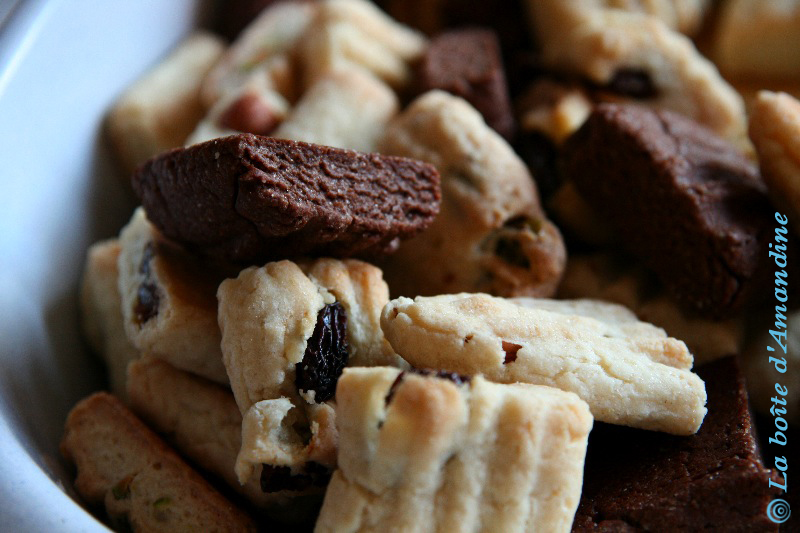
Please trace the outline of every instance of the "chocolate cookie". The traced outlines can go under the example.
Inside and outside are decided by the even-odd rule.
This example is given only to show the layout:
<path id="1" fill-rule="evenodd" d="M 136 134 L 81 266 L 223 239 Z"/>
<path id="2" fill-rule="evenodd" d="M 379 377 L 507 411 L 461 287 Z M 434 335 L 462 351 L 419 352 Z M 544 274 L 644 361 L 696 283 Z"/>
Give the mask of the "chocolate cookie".
<path id="1" fill-rule="evenodd" d="M 653 270 L 677 299 L 698 311 L 715 316 L 727 315 L 742 304 L 748 288 L 756 280 L 760 259 L 765 256 L 765 241 L 772 216 L 764 185 L 754 165 L 736 151 L 735 147 L 693 121 L 667 111 L 654 111 L 633 105 L 603 104 L 598 106 L 582 128 L 565 143 L 561 161 L 564 173 L 574 181 L 583 196 L 599 214 L 608 220 L 629 250 Z"/>
<path id="2" fill-rule="evenodd" d="M 764 511 L 769 497 L 769 471 L 762 465 L 754 436 L 743 378 L 734 359 L 729 357 L 697 369 L 698 373 L 706 382 L 708 394 L 708 414 L 699 432 L 691 437 L 678 437 L 597 423 L 591 433 L 586 461 L 583 494 L 573 525 L 573 531 L 694 531 L 723 529 L 733 531 L 777 531 L 777 526 L 769 521 Z"/>
<path id="3" fill-rule="evenodd" d="M 270 258 L 307 254 L 343 256 L 394 251 L 400 239 L 412 236 L 429 225 L 438 212 L 440 199 L 439 174 L 432 165 L 404 158 L 362 153 L 323 146 L 246 134 L 240 134 L 168 152 L 147 162 L 133 175 L 133 185 L 151 220 L 166 236 L 209 255 L 237 262 L 262 262 Z"/>
<path id="4" fill-rule="evenodd" d="M 416 85 L 418 95 L 433 89 L 441 89 L 463 98 L 475 107 L 483 116 L 488 125 L 507 139 L 511 139 L 514 132 L 514 120 L 511 109 L 499 43 L 496 35 L 493 31 L 484 29 L 464 29 L 445 32 L 432 40 L 416 69 Z"/>

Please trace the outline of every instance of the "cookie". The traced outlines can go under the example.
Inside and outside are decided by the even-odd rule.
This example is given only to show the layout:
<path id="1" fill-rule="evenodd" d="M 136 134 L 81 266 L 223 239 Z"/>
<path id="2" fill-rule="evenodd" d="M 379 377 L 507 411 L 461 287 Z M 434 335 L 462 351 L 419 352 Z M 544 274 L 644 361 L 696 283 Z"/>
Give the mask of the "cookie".
<path id="1" fill-rule="evenodd" d="M 246 484 L 240 484 L 235 474 L 235 461 L 241 445 L 241 431 L 242 417 L 231 391 L 205 379 L 179 370 L 160 360 L 145 357 L 130 365 L 127 384 L 132 410 L 195 464 L 223 481 L 261 511 L 283 522 L 308 522 L 308 512 L 316 512 L 323 493 L 320 488 L 311 486 L 300 490 L 281 490 L 265 493 L 260 486 L 260 472 Z"/>
<path id="2" fill-rule="evenodd" d="M 110 239 L 93 244 L 87 252 L 81 284 L 80 300 L 82 329 L 92 349 L 103 358 L 107 370 L 109 390 L 123 401 L 127 400 L 126 385 L 126 372 L 128 364 L 139 357 L 140 353 L 132 344 L 126 335 L 120 293 L 118 287 L 118 259 L 121 249 L 118 239 Z"/>
<path id="3" fill-rule="evenodd" d="M 497 35 L 493 31 L 484 29 L 460 29 L 442 33 L 431 40 L 424 54 L 415 67 L 415 76 L 414 85 L 418 95 L 434 89 L 440 89 L 465 99 L 482 115 L 486 123 L 508 141 L 513 137 L 515 126 L 510 104 L 507 84 Z"/>
<path id="4" fill-rule="evenodd" d="M 784 209 L 793 221 L 800 220 L 800 101 L 785 93 L 775 93 L 761 90 L 753 103 L 751 113 L 749 130 L 751 139 L 756 148 L 759 160 L 761 173 L 774 203 Z M 796 232 L 798 224 L 789 224 Z"/>
<path id="5" fill-rule="evenodd" d="M 317 10 L 316 2 L 294 1 L 274 2 L 245 28 L 205 77 L 201 90 L 201 98 L 208 109 L 224 95 L 234 92 L 251 79 L 254 73 L 261 72 L 269 86 L 275 88 L 286 100 L 293 101 L 300 91 L 294 80 L 300 74 L 292 51 L 308 27 Z"/>
<path id="6" fill-rule="evenodd" d="M 688 38 L 672 30 L 656 17 L 646 14 L 606 8 L 588 8 L 579 0 L 532 0 L 527 3 L 533 28 L 541 45 L 540 60 L 545 68 L 578 76 L 615 95 L 657 109 L 668 109 L 689 117 L 721 135 L 736 142 L 745 142 L 746 122 L 744 103 L 739 95 L 720 75 L 714 65 L 700 54 Z"/>
<path id="7" fill-rule="evenodd" d="M 588 256 L 574 256 L 570 258 L 558 293 L 559 297 L 568 299 L 587 298 L 604 300 L 626 306 L 634 312 L 638 318 L 662 328 L 671 336 L 684 341 L 694 357 L 696 364 L 704 364 L 734 353 L 740 353 L 744 347 L 745 327 L 743 317 L 738 316 L 722 320 L 708 319 L 684 309 L 668 296 L 665 290 L 652 276 L 627 256 L 616 256 L 608 254 L 597 254 Z"/>
<path id="8" fill-rule="evenodd" d="M 272 135 L 276 137 L 374 153 L 378 139 L 390 119 L 398 112 L 399 103 L 396 95 L 387 85 L 361 69 L 346 68 L 323 75 L 303 95 L 286 119 Z"/>
<path id="9" fill-rule="evenodd" d="M 294 474 L 310 462 L 332 468 L 336 459 L 336 435 L 332 402 L 338 377 L 346 365 L 404 365 L 384 338 L 379 323 L 380 312 L 388 300 L 388 289 L 378 269 L 361 261 L 323 259 L 299 265 L 286 260 L 244 270 L 236 279 L 225 280 L 219 287 L 219 323 L 222 330 L 222 349 L 236 400 L 244 419 L 242 429 L 242 444 L 236 467 L 239 479 L 244 482 L 254 474 L 254 469 L 262 464 L 291 468 Z"/>
<path id="10" fill-rule="evenodd" d="M 708 392 L 708 413 L 699 433 L 689 437 L 679 437 L 596 423 L 589 440 L 583 490 L 572 531 L 697 531 L 724 528 L 742 531 L 777 531 L 777 525 L 769 521 L 764 510 L 775 493 L 770 493 L 770 471 L 762 464 L 748 407 L 744 380 L 732 357 L 698 368 L 697 372 L 705 380 Z"/>
<path id="11" fill-rule="evenodd" d="M 390 124 L 379 146 L 381 152 L 419 159 L 435 165 L 442 174 L 442 212 L 425 232 L 401 245 L 397 253 L 382 263 L 384 274 L 394 294 L 413 295 L 429 295 L 461 291 L 488 292 L 500 295 L 549 295 L 554 292 L 564 267 L 566 251 L 559 231 L 547 218 L 540 205 L 536 187 L 525 165 L 506 142 L 484 122 L 480 114 L 464 100 L 441 91 L 430 91 L 416 100 Z"/>
<path id="12" fill-rule="evenodd" d="M 149 222 L 143 211 L 140 207 L 120 235 L 121 250 L 118 261 L 119 275 L 118 285 L 125 330 L 133 345 L 141 352 L 164 360 L 176 367 L 226 385 L 228 378 L 223 362 L 220 347 L 221 336 L 217 321 L 216 288 L 226 274 L 209 267 L 207 263 L 165 239 Z"/>
<path id="13" fill-rule="evenodd" d="M 168 152 L 147 162 L 133 175 L 133 185 L 153 223 L 168 237 L 206 254 L 241 263 L 258 263 L 270 257 L 282 258 L 306 254 L 344 256 L 393 251 L 400 239 L 409 238 L 429 225 L 438 212 L 440 195 L 438 172 L 432 165 L 409 159 L 357 152 L 299 142 L 240 134 Z"/>
<path id="14" fill-rule="evenodd" d="M 693 121 L 671 112 L 656 112 L 636 105 L 600 104 L 582 127 L 564 144 L 560 165 L 567 178 L 573 180 L 584 199 L 609 223 L 628 250 L 654 272 L 677 301 L 707 316 L 722 317 L 731 314 L 743 306 L 751 289 L 759 284 L 759 267 L 766 255 L 767 224 L 773 216 L 763 183 L 755 166 L 730 144 Z"/>
<path id="15" fill-rule="evenodd" d="M 481 294 L 459 294 L 415 299 L 401 298 L 391 301 L 384 309 L 381 322 L 385 335 L 396 351 L 414 367 L 435 369 L 469 375 L 481 373 L 489 380 L 502 383 L 520 382 L 551 386 L 575 393 L 588 403 L 595 418 L 601 421 L 682 435 L 694 434 L 702 423 L 706 396 L 703 383 L 691 370 L 693 359 L 683 342 L 667 336 L 662 329 L 640 321 L 625 307 L 602 302 L 554 301 L 530 299 L 513 301 Z"/>
<path id="16" fill-rule="evenodd" d="M 304 88 L 310 87 L 329 72 L 351 68 L 364 69 L 397 90 L 404 90 L 412 80 L 412 64 L 421 56 L 428 42 L 421 33 L 396 22 L 368 0 L 324 0 L 318 3 L 314 17 L 298 44 L 297 52 L 302 71 Z"/>
<path id="17" fill-rule="evenodd" d="M 68 416 L 61 448 L 63 456 L 77 467 L 76 489 L 89 505 L 104 505 L 112 524 L 117 528 L 136 531 L 257 531 L 251 518 L 233 505 L 210 485 L 114 397 L 106 393 L 96 393 L 77 404 Z"/>
<path id="18" fill-rule="evenodd" d="M 755 2 L 748 0 L 730 0 L 721 9 L 709 52 L 711 58 L 726 76 L 742 79 L 757 77 L 772 79 L 800 79 L 800 58 L 796 52 L 800 47 L 800 3 L 795 0 L 785 0 L 769 2 Z"/>
<path id="19" fill-rule="evenodd" d="M 430 530 L 453 531 L 569 531 L 580 493 L 586 442 L 593 421 L 586 404 L 573 394 L 546 387 L 521 384 L 495 385 L 478 376 L 469 379 L 456 376 L 442 377 L 387 368 L 346 368 L 337 388 L 337 411 L 341 442 L 338 469 L 333 475 L 315 531 L 359 531 L 418 530 L 422 519 Z"/>
<path id="20" fill-rule="evenodd" d="M 224 45 L 219 38 L 208 33 L 196 33 L 189 37 L 165 59 L 125 91 L 109 112 L 106 125 L 109 138 L 123 166 L 126 176 L 146 160 L 166 150 L 181 146 L 196 124 L 205 115 L 205 108 L 200 98 L 200 86 L 207 73 L 223 53 Z"/>

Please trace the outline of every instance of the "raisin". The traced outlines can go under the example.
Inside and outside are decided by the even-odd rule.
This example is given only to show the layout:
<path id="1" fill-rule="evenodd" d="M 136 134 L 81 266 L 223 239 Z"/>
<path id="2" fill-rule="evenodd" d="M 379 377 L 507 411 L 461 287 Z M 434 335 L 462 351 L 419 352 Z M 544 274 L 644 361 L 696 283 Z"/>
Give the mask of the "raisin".
<path id="1" fill-rule="evenodd" d="M 137 290 L 137 297 L 134 307 L 134 312 L 136 320 L 138 324 L 144 324 L 158 314 L 160 299 L 156 285 L 151 278 L 152 274 L 151 266 L 155 255 L 154 244 L 150 241 L 144 248 L 141 262 L 139 266 L 139 273 L 144 276 L 144 280 Z"/>
<path id="2" fill-rule="evenodd" d="M 530 260 L 524 253 L 521 243 L 518 239 L 506 236 L 502 236 L 496 240 L 494 253 L 505 262 L 513 266 L 516 266 L 528 270 L 531 266 Z"/>
<path id="3" fill-rule="evenodd" d="M 522 347 L 521 345 L 504 341 L 502 341 L 502 348 L 506 355 L 505 356 L 503 364 L 507 364 L 516 361 L 517 357 L 517 353 Z"/>
<path id="4" fill-rule="evenodd" d="M 458 386 L 460 386 L 470 382 L 471 378 L 472 377 L 440 370 L 424 369 L 411 368 L 408 372 L 424 376 L 429 377 L 433 377 L 441 379 L 446 379 L 452 382 Z M 400 372 L 400 373 L 392 384 L 385 398 L 385 404 L 388 405 L 391 401 L 397 389 L 407 374 L 407 371 Z"/>
<path id="5" fill-rule="evenodd" d="M 346 334 L 346 327 L 347 319 L 345 310 L 339 302 L 327 305 L 318 313 L 317 322 L 312 335 L 308 340 L 306 350 L 302 361 L 296 365 L 296 375 L 295 382 L 299 392 L 315 391 L 315 403 L 322 403 L 334 397 L 337 381 L 348 361 L 348 348 Z"/>
<path id="6" fill-rule="evenodd" d="M 260 485 L 263 492 L 268 493 L 272 493 L 285 490 L 294 491 L 301 491 L 313 486 L 320 487 L 324 487 L 328 482 L 330 478 L 330 471 L 321 464 L 312 461 L 306 464 L 302 472 L 294 475 L 292 475 L 290 466 L 278 466 L 262 464 L 262 470 L 260 478 Z"/>
<path id="7" fill-rule="evenodd" d="M 656 97 L 658 93 L 649 74 L 645 71 L 640 69 L 631 68 L 629 69 L 622 69 L 617 71 L 606 87 L 610 91 L 637 99 L 647 99 Z"/>

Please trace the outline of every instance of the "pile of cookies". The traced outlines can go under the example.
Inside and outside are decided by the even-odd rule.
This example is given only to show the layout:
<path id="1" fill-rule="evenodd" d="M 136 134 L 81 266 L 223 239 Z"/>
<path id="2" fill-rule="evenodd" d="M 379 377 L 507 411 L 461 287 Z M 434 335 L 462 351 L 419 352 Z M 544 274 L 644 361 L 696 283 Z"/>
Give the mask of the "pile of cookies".
<path id="1" fill-rule="evenodd" d="M 110 388 L 81 401 L 69 415 L 61 451 L 76 467 L 75 487 L 82 498 L 115 528 L 138 531 L 241 531 L 308 528 L 317 531 L 558 531 L 778 530 L 764 513 L 779 474 L 761 461 L 749 404 L 767 410 L 773 378 L 762 354 L 764 326 L 751 317 L 772 316 L 770 244 L 777 210 L 800 223 L 800 103 L 787 93 L 752 92 L 727 80 L 758 75 L 788 86 L 800 80 L 796 55 L 761 60 L 800 36 L 800 1 L 777 13 L 768 4 L 739 1 L 633 2 L 597 0 L 509 0 L 491 8 L 471 1 L 269 1 L 229 45 L 210 32 L 196 33 L 121 96 L 107 118 L 109 134 L 141 205 L 119 235 L 89 248 L 81 293 L 85 335 L 107 364 Z M 789 331 L 788 389 L 800 387 L 795 332 Z M 752 32 L 752 17 L 785 32 Z M 797 392 L 791 394 L 786 417 L 796 420 Z M 226 17 L 225 28 L 243 26 Z"/>

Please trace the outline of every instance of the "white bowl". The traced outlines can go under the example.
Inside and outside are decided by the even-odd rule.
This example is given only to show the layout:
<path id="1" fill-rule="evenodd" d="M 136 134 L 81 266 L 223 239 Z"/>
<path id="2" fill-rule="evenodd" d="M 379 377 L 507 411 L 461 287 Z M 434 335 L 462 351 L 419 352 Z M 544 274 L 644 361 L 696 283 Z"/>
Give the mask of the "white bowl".
<path id="1" fill-rule="evenodd" d="M 117 95 L 206 17 L 206 5 L 196 0 L 72 2 L 61 0 L 0 0 L 0 194 L 0 358 L 0 531 L 108 531 L 71 498 L 70 478 L 57 450 L 67 412 L 81 398 L 104 385 L 101 365 L 89 352 L 79 334 L 77 292 L 86 249 L 93 242 L 116 234 L 134 208 L 102 136 L 102 116 Z"/>

